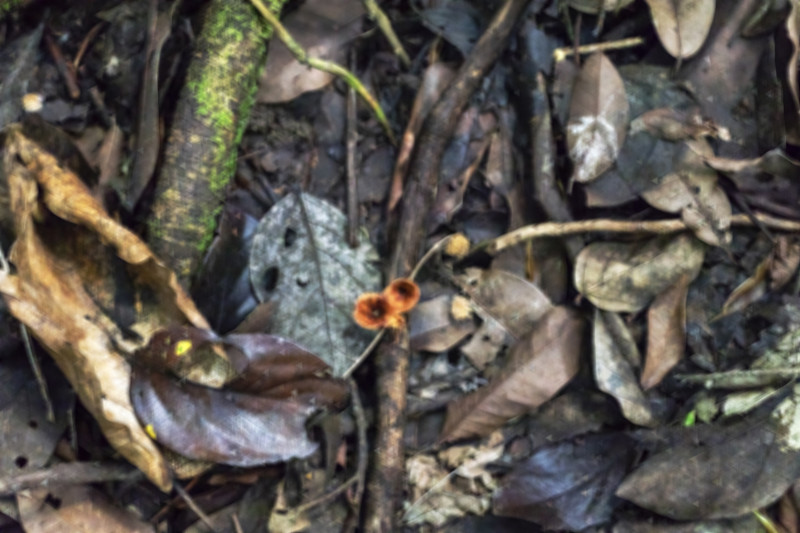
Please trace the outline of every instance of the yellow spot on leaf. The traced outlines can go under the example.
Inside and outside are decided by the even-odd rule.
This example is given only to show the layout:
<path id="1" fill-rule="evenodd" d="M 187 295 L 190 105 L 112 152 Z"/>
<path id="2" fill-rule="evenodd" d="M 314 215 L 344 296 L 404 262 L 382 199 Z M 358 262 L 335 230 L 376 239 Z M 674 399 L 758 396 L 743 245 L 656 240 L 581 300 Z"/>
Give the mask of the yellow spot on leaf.
<path id="1" fill-rule="evenodd" d="M 187 352 L 192 348 L 192 342 L 189 340 L 181 340 L 176 343 L 174 352 L 176 356 L 180 356 L 185 354 Z"/>

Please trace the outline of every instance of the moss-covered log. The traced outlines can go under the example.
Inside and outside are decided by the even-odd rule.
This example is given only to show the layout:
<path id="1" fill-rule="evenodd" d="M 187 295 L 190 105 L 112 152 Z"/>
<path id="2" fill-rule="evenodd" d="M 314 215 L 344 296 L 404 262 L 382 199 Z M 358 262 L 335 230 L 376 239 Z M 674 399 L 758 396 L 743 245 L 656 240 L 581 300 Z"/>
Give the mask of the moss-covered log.
<path id="1" fill-rule="evenodd" d="M 266 58 L 266 42 L 272 32 L 247 0 L 211 0 L 204 15 L 204 20 L 168 136 L 162 168 L 158 174 L 152 213 L 148 225 L 148 241 L 154 251 L 186 282 L 195 270 L 213 236 L 227 184 L 235 172 L 237 149 L 250 114 L 258 78 Z M 277 14 L 286 0 L 271 0 L 270 9 Z"/>

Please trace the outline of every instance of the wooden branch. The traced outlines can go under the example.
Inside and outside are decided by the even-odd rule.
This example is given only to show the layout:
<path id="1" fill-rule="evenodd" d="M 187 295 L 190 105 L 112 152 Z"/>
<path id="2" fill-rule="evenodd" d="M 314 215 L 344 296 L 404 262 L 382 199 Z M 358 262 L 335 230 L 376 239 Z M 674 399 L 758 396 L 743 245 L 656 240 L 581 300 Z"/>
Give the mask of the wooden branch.
<path id="1" fill-rule="evenodd" d="M 483 78 L 496 61 L 528 0 L 506 0 L 498 11 L 487 29 L 426 121 L 410 171 L 404 194 L 398 234 L 390 265 L 389 278 L 405 277 L 410 273 L 421 254 L 427 232 L 426 219 L 436 196 L 442 154 L 469 99 Z M 403 433 L 405 422 L 406 396 L 409 359 L 408 336 L 404 331 L 391 336 L 380 346 L 376 361 L 377 370 L 378 416 L 373 468 L 368 484 L 365 523 L 365 532 L 387 532 L 399 530 L 396 523 L 397 508 L 402 496 L 404 469 Z"/>

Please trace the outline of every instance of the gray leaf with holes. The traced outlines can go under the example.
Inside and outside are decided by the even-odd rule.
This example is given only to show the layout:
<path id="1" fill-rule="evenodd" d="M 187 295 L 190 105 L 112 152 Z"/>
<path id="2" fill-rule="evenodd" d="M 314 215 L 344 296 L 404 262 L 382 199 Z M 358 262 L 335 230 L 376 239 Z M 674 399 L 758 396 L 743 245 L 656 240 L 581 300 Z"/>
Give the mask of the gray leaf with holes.
<path id="1" fill-rule="evenodd" d="M 381 277 L 376 265 L 378 256 L 363 229 L 358 248 L 351 248 L 346 241 L 346 218 L 342 212 L 325 201 L 304 193 L 288 195 L 274 206 L 259 223 L 250 252 L 250 272 L 252 285 L 259 301 L 275 301 L 270 333 L 287 337 L 317 354 L 332 367 L 335 375 L 342 375 L 366 346 L 372 336 L 357 326 L 352 318 L 354 303 L 360 293 L 379 290 Z"/>

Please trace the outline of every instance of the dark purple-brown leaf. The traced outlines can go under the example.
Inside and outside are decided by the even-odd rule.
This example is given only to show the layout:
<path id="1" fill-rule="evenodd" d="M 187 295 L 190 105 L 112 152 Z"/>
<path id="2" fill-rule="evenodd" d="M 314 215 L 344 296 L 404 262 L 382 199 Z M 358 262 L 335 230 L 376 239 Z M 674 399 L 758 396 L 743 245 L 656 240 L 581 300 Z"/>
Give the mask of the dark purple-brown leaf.
<path id="1" fill-rule="evenodd" d="M 495 515 L 519 518 L 534 522 L 548 529 L 579 531 L 607 521 L 618 502 L 613 493 L 626 473 L 635 454 L 633 441 L 623 434 L 591 435 L 579 441 L 561 443 L 541 449 L 525 460 L 517 464 L 512 472 L 502 479 L 494 497 L 494 511 Z"/>
<path id="2" fill-rule="evenodd" d="M 131 384 L 131 399 L 138 418 L 150 435 L 163 445 L 188 458 L 245 467 L 285 461 L 289 459 L 306 457 L 315 451 L 317 445 L 309 440 L 305 427 L 306 420 L 315 407 L 287 400 L 280 400 L 212 389 L 190 383 L 180 383 L 160 373 L 135 368 Z"/>
<path id="3" fill-rule="evenodd" d="M 512 348 L 508 366 L 486 386 L 467 396 L 449 405 L 445 424 L 439 439 L 444 442 L 475 436 L 487 435 L 511 419 L 537 407 L 551 398 L 574 377 L 578 370 L 584 325 L 584 321 L 577 312 L 566 307 L 555 307 L 536 323 L 530 333 L 522 337 Z"/>

